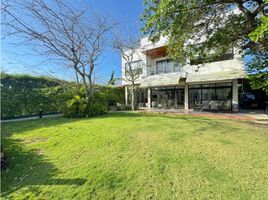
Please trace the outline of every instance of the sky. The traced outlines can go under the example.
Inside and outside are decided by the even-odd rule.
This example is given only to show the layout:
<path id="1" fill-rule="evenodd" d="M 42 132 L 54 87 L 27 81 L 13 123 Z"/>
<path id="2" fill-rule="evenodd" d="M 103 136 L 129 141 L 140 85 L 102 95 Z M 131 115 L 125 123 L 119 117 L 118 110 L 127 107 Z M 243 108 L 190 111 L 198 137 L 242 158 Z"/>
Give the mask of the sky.
<path id="1" fill-rule="evenodd" d="M 73 72 L 64 70 L 64 67 L 60 63 L 56 63 L 39 56 L 28 47 L 24 45 L 12 45 L 14 38 L 1 38 L 1 70 L 8 73 L 32 74 L 37 75 L 51 75 L 62 79 L 73 80 L 74 76 Z M 143 0 L 69 0 L 68 2 L 78 8 L 89 7 L 96 12 L 109 17 L 113 21 L 119 22 L 122 30 L 126 29 L 126 34 L 130 32 L 136 34 L 140 34 L 140 30 L 142 26 L 140 19 L 140 16 L 143 11 Z M 110 77 L 113 70 L 117 77 L 121 77 L 121 62 L 119 53 L 110 47 L 107 47 L 104 52 L 96 68 L 96 75 L 98 83 L 105 83 Z"/>

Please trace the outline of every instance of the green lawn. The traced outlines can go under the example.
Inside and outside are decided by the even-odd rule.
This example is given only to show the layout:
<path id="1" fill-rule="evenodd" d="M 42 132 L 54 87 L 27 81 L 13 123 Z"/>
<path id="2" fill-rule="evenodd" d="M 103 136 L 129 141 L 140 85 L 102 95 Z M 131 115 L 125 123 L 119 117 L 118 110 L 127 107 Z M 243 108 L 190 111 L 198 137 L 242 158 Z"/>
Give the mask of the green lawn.
<path id="1" fill-rule="evenodd" d="M 2 143 L 9 160 L 9 169 L 2 173 L 2 197 L 8 199 L 132 199 L 268 199 L 268 128 L 264 126 L 256 126 L 247 122 L 188 116 L 152 115 L 129 113 L 116 113 L 89 119 L 76 119 L 54 118 L 2 124 Z"/>

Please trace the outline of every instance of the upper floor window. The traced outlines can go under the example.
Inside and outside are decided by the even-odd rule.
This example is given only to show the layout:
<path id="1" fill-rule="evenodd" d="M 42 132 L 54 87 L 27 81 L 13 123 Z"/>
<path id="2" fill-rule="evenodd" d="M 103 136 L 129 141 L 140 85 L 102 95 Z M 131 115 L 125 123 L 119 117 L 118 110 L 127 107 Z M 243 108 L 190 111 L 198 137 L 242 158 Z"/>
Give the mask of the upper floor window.
<path id="1" fill-rule="evenodd" d="M 126 71 L 130 70 L 131 67 L 131 70 L 138 69 L 138 68 L 142 68 L 142 60 L 136 60 L 138 61 L 134 61 L 130 63 L 126 63 L 125 65 L 125 69 Z"/>
<path id="2" fill-rule="evenodd" d="M 142 73 L 142 68 L 143 64 L 142 60 L 136 60 L 138 61 L 134 61 L 130 63 L 125 63 L 125 70 L 126 72 L 130 71 L 131 68 L 132 73 Z"/>
<path id="3" fill-rule="evenodd" d="M 156 66 L 155 73 L 153 71 L 153 74 L 159 74 L 167 73 L 178 72 L 180 71 L 180 67 L 179 63 L 176 62 L 170 59 L 168 59 L 164 60 L 156 61 Z"/>
<path id="4" fill-rule="evenodd" d="M 217 56 L 214 54 L 213 53 L 209 55 L 210 56 L 204 58 L 198 57 L 197 57 L 194 59 L 190 60 L 190 65 L 196 65 L 205 63 L 209 63 L 214 62 L 228 60 L 232 60 L 234 57 L 233 49 L 230 49 L 230 50 L 226 52 L 226 53 L 221 56 Z"/>

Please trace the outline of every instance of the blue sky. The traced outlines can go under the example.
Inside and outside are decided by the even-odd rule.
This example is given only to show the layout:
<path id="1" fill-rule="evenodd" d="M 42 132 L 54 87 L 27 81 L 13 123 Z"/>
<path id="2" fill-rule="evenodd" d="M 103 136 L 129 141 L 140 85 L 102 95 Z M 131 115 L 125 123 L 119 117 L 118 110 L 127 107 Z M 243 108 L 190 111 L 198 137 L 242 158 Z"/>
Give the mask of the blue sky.
<path id="1" fill-rule="evenodd" d="M 53 62 L 47 61 L 46 62 L 44 58 L 37 55 L 25 46 L 16 46 L 9 44 L 15 39 L 8 38 L 4 38 L 1 43 L 1 65 L 3 72 L 16 73 L 44 74 L 53 74 L 59 78 L 68 79 L 73 79 L 73 72 L 66 72 L 62 66 Z M 142 26 L 140 20 L 140 16 L 143 10 L 143 0 L 81 0 L 71 1 L 69 2 L 76 7 L 81 8 L 90 6 L 94 11 L 103 15 L 106 15 L 113 20 L 121 23 L 120 27 L 127 30 L 127 32 L 133 32 L 139 34 L 140 29 Z M 109 79 L 112 71 L 115 71 L 117 76 L 120 77 L 121 73 L 120 60 L 120 55 L 116 51 L 111 48 L 106 48 L 102 58 L 96 69 L 96 74 L 98 82 L 105 83 Z"/>

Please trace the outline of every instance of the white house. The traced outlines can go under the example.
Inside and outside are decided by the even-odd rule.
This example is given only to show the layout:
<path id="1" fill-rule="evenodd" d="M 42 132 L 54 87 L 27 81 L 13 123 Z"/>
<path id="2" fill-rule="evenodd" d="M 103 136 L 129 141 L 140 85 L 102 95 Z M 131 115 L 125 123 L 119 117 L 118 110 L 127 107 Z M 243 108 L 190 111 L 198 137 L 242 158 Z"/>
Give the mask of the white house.
<path id="1" fill-rule="evenodd" d="M 166 50 L 167 38 L 162 38 L 155 45 L 149 41 L 148 37 L 143 37 L 140 42 L 140 46 L 135 53 L 133 60 L 132 66 L 138 68 L 142 68 L 142 73 L 135 83 L 137 88 L 137 103 L 139 107 L 147 108 L 170 109 L 168 108 L 181 109 L 223 110 L 238 111 L 238 79 L 245 77 L 241 55 L 236 48 L 231 49 L 227 54 L 212 62 L 199 65 L 198 60 L 188 61 L 185 66 L 173 61 L 167 57 Z M 122 83 L 125 87 L 126 104 L 129 104 L 130 97 L 129 92 L 130 83 L 124 80 L 127 64 L 122 57 Z"/>

